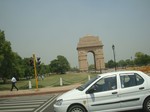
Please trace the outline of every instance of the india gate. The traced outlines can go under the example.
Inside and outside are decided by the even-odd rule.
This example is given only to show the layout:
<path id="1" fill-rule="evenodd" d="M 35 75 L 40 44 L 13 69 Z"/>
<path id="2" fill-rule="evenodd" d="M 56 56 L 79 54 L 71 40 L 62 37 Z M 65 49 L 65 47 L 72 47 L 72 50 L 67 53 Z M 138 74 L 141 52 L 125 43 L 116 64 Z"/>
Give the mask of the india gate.
<path id="1" fill-rule="evenodd" d="M 87 55 L 89 52 L 93 53 L 94 62 L 95 70 L 100 70 L 105 68 L 104 58 L 103 51 L 103 46 L 102 41 L 100 41 L 98 36 L 86 35 L 88 36 L 85 36 L 81 38 L 80 38 L 79 42 L 77 46 L 78 55 L 79 67 L 80 71 L 88 71 L 88 66 Z"/>

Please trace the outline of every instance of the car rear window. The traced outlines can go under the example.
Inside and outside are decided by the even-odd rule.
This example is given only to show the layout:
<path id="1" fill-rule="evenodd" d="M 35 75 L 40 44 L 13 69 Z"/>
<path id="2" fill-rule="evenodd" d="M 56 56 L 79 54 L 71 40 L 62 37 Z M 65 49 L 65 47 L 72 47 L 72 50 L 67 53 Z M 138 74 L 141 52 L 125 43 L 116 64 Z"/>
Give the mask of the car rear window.
<path id="1" fill-rule="evenodd" d="M 135 73 L 128 73 L 126 74 L 120 74 L 121 83 L 121 87 L 124 88 L 131 87 L 143 84 L 144 82 L 144 80 L 139 74 Z"/>

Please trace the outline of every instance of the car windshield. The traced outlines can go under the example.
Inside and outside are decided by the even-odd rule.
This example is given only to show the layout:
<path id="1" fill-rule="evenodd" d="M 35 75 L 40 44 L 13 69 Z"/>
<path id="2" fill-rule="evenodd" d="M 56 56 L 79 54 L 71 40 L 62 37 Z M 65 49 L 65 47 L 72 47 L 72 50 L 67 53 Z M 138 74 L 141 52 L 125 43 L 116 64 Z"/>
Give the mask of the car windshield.
<path id="1" fill-rule="evenodd" d="M 95 77 L 88 81 L 84 84 L 76 88 L 77 89 L 81 91 L 82 91 L 86 88 L 92 83 L 100 77 L 98 76 L 96 77 Z"/>

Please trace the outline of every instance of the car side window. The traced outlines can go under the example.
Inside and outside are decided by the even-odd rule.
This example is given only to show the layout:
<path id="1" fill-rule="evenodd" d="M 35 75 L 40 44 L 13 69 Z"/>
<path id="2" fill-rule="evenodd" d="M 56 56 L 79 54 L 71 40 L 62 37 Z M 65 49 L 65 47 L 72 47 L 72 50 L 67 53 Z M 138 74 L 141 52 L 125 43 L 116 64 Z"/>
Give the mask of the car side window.
<path id="1" fill-rule="evenodd" d="M 106 91 L 113 90 L 117 89 L 117 83 L 116 76 L 112 75 L 114 76 L 109 77 L 105 77 L 101 79 L 93 85 L 95 89 L 94 93 L 95 92 L 101 92 Z"/>
<path id="2" fill-rule="evenodd" d="M 142 84 L 144 81 L 144 79 L 139 75 L 135 73 L 129 73 L 127 74 L 120 74 L 121 83 L 121 87 L 124 88 L 136 86 Z"/>
<path id="3" fill-rule="evenodd" d="M 135 73 L 137 84 L 138 85 L 140 85 L 144 83 L 144 79 L 139 75 L 136 73 Z"/>

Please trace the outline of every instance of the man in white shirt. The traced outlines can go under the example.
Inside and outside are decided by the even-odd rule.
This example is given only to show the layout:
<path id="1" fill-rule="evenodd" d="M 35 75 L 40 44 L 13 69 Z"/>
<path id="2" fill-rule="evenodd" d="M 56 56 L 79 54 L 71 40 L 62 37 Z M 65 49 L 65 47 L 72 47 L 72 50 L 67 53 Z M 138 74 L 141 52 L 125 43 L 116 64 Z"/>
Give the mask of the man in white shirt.
<path id="1" fill-rule="evenodd" d="M 15 84 L 17 81 L 15 77 L 12 77 L 11 82 L 12 82 L 12 86 L 11 91 L 12 91 L 14 87 L 16 88 L 18 92 L 18 89 Z"/>

